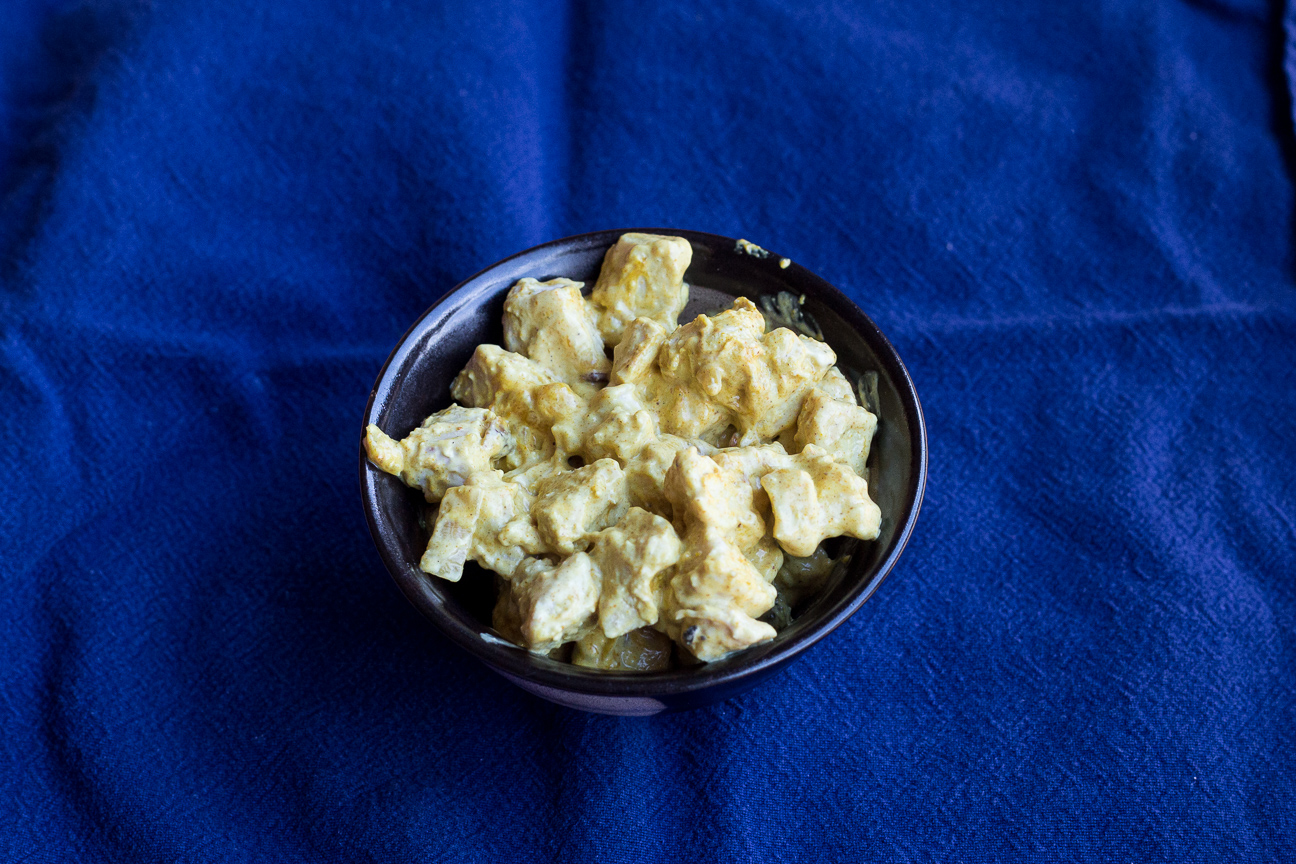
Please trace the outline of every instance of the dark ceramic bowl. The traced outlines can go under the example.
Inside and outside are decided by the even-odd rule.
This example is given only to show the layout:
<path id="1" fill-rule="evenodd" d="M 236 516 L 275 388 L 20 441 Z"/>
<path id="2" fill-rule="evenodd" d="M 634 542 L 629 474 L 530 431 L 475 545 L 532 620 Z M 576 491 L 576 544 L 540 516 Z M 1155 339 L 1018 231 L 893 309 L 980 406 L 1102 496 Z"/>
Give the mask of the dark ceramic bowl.
<path id="1" fill-rule="evenodd" d="M 421 573 L 417 564 L 429 538 L 422 495 L 371 465 L 360 447 L 361 491 L 369 526 L 380 555 L 403 594 L 449 638 L 486 665 L 529 692 L 565 706 L 609 714 L 640 715 L 696 707 L 731 697 L 766 679 L 841 624 L 869 598 L 896 563 L 914 527 L 923 494 L 928 460 L 925 425 L 914 386 L 896 351 L 869 318 L 836 288 L 794 263 L 781 268 L 779 257 L 740 250 L 735 239 L 675 229 L 633 228 L 586 234 L 553 241 L 510 257 L 469 278 L 440 299 L 404 335 L 382 369 L 366 407 L 364 425 L 374 423 L 394 438 L 404 437 L 428 415 L 451 404 L 449 385 L 479 343 L 502 343 L 502 305 L 508 289 L 521 277 L 567 277 L 594 285 L 605 251 L 624 233 L 631 231 L 682 236 L 691 242 L 694 256 L 685 277 L 692 293 L 680 322 L 727 307 L 737 295 L 759 298 L 787 292 L 804 297 L 804 311 L 817 322 L 848 378 L 876 371 L 879 424 L 869 460 L 870 492 L 882 511 L 880 538 L 873 541 L 837 540 L 850 559 L 839 561 L 823 592 L 796 611 L 794 622 L 773 640 L 709 664 L 659 673 L 613 673 L 581 668 L 530 653 L 501 639 L 489 625 L 494 598 L 493 577 L 470 563 L 461 582 L 451 583 Z"/>

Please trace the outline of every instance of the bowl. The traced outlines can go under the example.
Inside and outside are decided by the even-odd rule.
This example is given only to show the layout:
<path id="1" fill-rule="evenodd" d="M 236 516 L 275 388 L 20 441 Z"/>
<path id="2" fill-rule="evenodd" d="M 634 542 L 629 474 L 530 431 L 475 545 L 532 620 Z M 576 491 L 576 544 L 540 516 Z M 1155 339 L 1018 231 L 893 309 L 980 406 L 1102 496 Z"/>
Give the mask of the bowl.
<path id="1" fill-rule="evenodd" d="M 493 577 L 470 562 L 460 583 L 450 583 L 419 571 L 418 562 L 429 538 L 428 507 L 419 493 L 369 463 L 360 443 L 360 477 L 364 511 L 381 558 L 403 595 L 453 642 L 494 671 L 533 694 L 565 706 L 599 713 L 639 715 L 698 707 L 734 696 L 770 677 L 838 627 L 873 594 L 896 563 L 914 527 L 924 490 L 928 457 L 925 424 L 914 385 L 897 352 L 872 321 L 838 289 L 802 267 L 732 238 L 677 229 L 629 228 L 578 235 L 546 243 L 498 262 L 456 286 L 423 314 L 403 336 L 381 370 L 366 407 L 361 432 L 371 422 L 398 439 L 405 436 L 428 415 L 451 405 L 450 383 L 480 343 L 501 343 L 504 296 L 517 279 L 567 277 L 594 286 L 605 251 L 625 232 L 679 235 L 692 243 L 693 257 L 685 276 L 691 295 L 680 321 L 725 308 L 740 294 L 756 300 L 790 291 L 838 355 L 838 364 L 851 380 L 864 373 L 875 372 L 878 427 L 868 462 L 870 493 L 883 513 L 879 537 L 871 542 L 842 538 L 840 551 L 850 553 L 837 563 L 822 592 L 798 610 L 793 622 L 774 639 L 708 664 L 654 673 L 609 672 L 577 667 L 529 652 L 504 640 L 489 626 L 495 591 Z"/>

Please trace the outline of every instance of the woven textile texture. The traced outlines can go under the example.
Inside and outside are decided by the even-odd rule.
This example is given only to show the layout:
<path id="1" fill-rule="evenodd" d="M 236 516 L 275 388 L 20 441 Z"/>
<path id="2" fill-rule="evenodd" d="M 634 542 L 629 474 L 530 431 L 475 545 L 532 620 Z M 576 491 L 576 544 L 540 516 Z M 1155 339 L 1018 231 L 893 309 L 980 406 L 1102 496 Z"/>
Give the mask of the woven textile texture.
<path id="1" fill-rule="evenodd" d="M 145 862 L 1276 861 L 1296 859 L 1296 232 L 1293 219 L 1295 20 L 1280 4 L 1233 0 L 1059 4 L 991 2 L 438 2 L 372 0 L 6 0 L 0 7 L 0 813 L 0 860 Z M 930 424 L 931 467 L 924 509 L 902 563 L 857 615 L 773 681 L 710 709 L 634 720 L 583 714 L 531 698 L 450 645 L 398 595 L 367 535 L 355 477 L 361 415 L 376 373 L 404 329 L 448 288 L 498 259 L 557 236 L 628 225 L 675 226 L 750 239 L 817 272 L 855 299 L 894 343 L 912 372 Z"/>

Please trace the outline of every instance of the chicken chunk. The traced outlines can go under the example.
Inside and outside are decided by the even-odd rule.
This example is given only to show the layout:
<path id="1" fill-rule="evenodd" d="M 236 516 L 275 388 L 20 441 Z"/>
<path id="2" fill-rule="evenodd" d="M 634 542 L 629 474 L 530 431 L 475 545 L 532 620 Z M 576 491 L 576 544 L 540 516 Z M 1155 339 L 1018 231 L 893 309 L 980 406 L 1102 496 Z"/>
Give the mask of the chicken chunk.
<path id="1" fill-rule="evenodd" d="M 726 538 L 740 550 L 754 546 L 765 533 L 765 523 L 753 505 L 753 488 L 740 473 L 723 469 L 710 457 L 702 455 L 696 448 L 689 448 L 679 452 L 665 479 L 665 494 L 672 505 L 676 529 L 691 540 L 697 528 L 708 528 Z"/>
<path id="2" fill-rule="evenodd" d="M 489 409 L 506 424 L 515 442 L 514 449 L 504 458 L 505 467 L 514 469 L 545 460 L 555 451 L 550 427 L 552 422 L 538 407 L 547 399 L 552 402 L 570 394 L 573 404 L 579 404 L 576 395 L 546 368 L 533 360 L 494 345 L 479 345 L 469 362 L 452 383 L 451 394 L 457 402 L 474 407 Z"/>
<path id="3" fill-rule="evenodd" d="M 519 564 L 512 578 L 502 587 L 494 618 L 497 627 L 513 638 L 519 638 L 522 646 L 536 653 L 545 653 L 561 645 L 578 639 L 595 626 L 599 584 L 590 556 L 577 552 L 556 565 L 543 559 L 529 558 Z M 517 633 L 508 633 L 515 628 Z"/>
<path id="4" fill-rule="evenodd" d="M 679 560 L 683 547 L 669 521 L 633 506 L 618 524 L 601 532 L 589 553 L 601 575 L 602 588 L 598 606 L 599 625 L 604 635 L 611 639 L 646 625 L 656 624 L 659 616 L 660 595 L 663 588 L 660 577 Z"/>
<path id="5" fill-rule="evenodd" d="M 527 552 L 517 543 L 501 542 L 500 536 L 505 527 L 520 517 L 525 518 L 530 506 L 530 495 L 518 484 L 503 481 L 498 471 L 483 477 L 474 477 L 472 483 L 447 490 L 439 508 L 431 537 L 420 562 L 420 570 L 452 582 L 460 581 L 465 561 L 472 560 L 508 579 Z"/>
<path id="6" fill-rule="evenodd" d="M 832 366 L 816 386 L 816 389 L 822 391 L 832 399 L 852 405 L 858 404 L 856 398 L 854 388 L 844 374 L 836 366 Z"/>
<path id="7" fill-rule="evenodd" d="M 604 343 L 589 306 L 581 294 L 582 283 L 562 278 L 541 282 L 531 278 L 518 280 L 505 299 L 503 320 L 505 348 L 534 360 L 584 398 L 592 396 L 607 379 L 610 362 L 604 352 Z"/>
<path id="8" fill-rule="evenodd" d="M 768 499 L 760 484 L 760 478 L 771 470 L 792 465 L 792 459 L 779 444 L 722 449 L 711 454 L 711 460 L 726 475 L 730 483 L 744 482 L 750 490 L 750 499 L 734 494 L 729 507 L 742 509 L 747 520 L 746 507 L 754 511 L 762 527 L 762 533 L 754 543 L 746 544 L 753 533 L 735 532 L 745 556 L 766 581 L 772 581 L 782 562 L 783 552 L 770 535 L 765 532 L 765 527 L 773 521 Z M 727 532 L 726 523 L 716 520 L 698 520 Z M 699 506 L 715 510 L 715 505 L 704 497 L 698 497 Z"/>
<path id="9" fill-rule="evenodd" d="M 687 540 L 685 554 L 678 564 L 665 595 L 663 614 L 658 626 L 700 660 L 709 661 L 719 659 L 732 652 L 772 638 L 777 634 L 771 625 L 755 620 L 774 605 L 778 593 L 746 559 L 740 550 L 717 531 L 698 527 Z"/>
<path id="10" fill-rule="evenodd" d="M 626 328 L 622 340 L 615 346 L 609 378 L 611 385 L 637 383 L 647 378 L 656 369 L 658 353 L 667 336 L 667 329 L 651 319 L 641 317 L 636 319 Z"/>
<path id="11" fill-rule="evenodd" d="M 693 404 L 700 400 L 713 406 L 738 429 L 740 444 L 755 444 L 775 436 L 794 423 L 805 398 L 836 360 L 834 352 L 826 345 L 782 328 L 765 334 L 762 314 L 749 299 L 739 296 L 730 309 L 713 317 L 702 315 L 668 335 L 659 352 L 658 362 L 665 388 L 662 429 L 691 437 L 699 436 L 714 425 L 703 428 L 689 414 L 707 420 L 711 419 Z"/>
<path id="12" fill-rule="evenodd" d="M 395 441 L 374 425 L 367 426 L 365 444 L 370 460 L 383 470 L 399 477 L 408 485 L 421 491 L 428 502 L 438 503 L 449 488 L 465 484 L 473 475 L 491 472 L 491 460 L 508 455 L 514 445 L 505 425 L 489 410 L 454 405 L 430 416 L 403 440 Z"/>
<path id="13" fill-rule="evenodd" d="M 628 492 L 624 473 L 614 460 L 602 459 L 578 469 L 543 479 L 536 484 L 536 497 L 531 513 L 539 536 L 548 552 L 569 554 L 589 547 L 590 535 L 620 522 L 628 507 Z"/>
<path id="14" fill-rule="evenodd" d="M 630 322 L 640 317 L 652 319 L 669 331 L 676 326 L 677 319 L 687 302 L 688 290 L 682 279 L 692 257 L 691 245 L 685 238 L 629 233 L 621 236 L 605 255 L 600 274 L 589 299 L 599 310 L 598 327 L 608 345 L 617 345 Z"/>
<path id="15" fill-rule="evenodd" d="M 609 386 L 600 391 L 580 410 L 563 406 L 552 430 L 559 448 L 564 452 L 578 454 L 588 460 L 614 458 L 624 463 L 657 438 L 656 418 L 644 406 L 635 387 L 631 385 Z"/>
<path id="16" fill-rule="evenodd" d="M 795 462 L 780 443 L 775 442 L 771 444 L 721 449 L 712 454 L 712 458 L 721 468 L 741 475 L 754 490 L 761 490 L 760 478 L 772 470 L 791 467 Z"/>
<path id="17" fill-rule="evenodd" d="M 673 510 L 665 491 L 666 477 L 680 451 L 693 447 L 701 452 L 711 452 L 712 448 L 700 442 L 691 442 L 673 435 L 663 434 L 647 445 L 626 462 L 625 470 L 631 504 L 662 516 L 672 516 Z"/>
<path id="18" fill-rule="evenodd" d="M 803 450 L 806 445 L 813 444 L 825 450 L 829 455 L 849 465 L 856 474 L 863 476 L 871 445 L 877 426 L 876 417 L 866 409 L 854 403 L 853 399 L 848 403 L 832 398 L 824 390 L 815 390 L 806 397 L 797 421 L 795 440 L 797 448 Z"/>
<path id="19" fill-rule="evenodd" d="M 787 553 L 800 557 L 810 556 L 825 538 L 846 535 L 869 541 L 878 537 L 881 511 L 868 495 L 867 482 L 844 463 L 836 461 L 824 450 L 811 443 L 794 460 L 794 467 L 771 471 L 761 478 L 762 487 L 769 497 L 774 517 L 773 536 Z"/>
<path id="20" fill-rule="evenodd" d="M 726 410 L 695 387 L 682 386 L 663 377 L 659 364 L 660 351 L 666 340 L 666 331 L 650 319 L 638 318 L 626 329 L 625 339 L 615 348 L 610 379 L 613 385 L 634 384 L 643 404 L 658 420 L 659 429 L 667 433 L 689 438 L 714 438 L 730 422 Z"/>

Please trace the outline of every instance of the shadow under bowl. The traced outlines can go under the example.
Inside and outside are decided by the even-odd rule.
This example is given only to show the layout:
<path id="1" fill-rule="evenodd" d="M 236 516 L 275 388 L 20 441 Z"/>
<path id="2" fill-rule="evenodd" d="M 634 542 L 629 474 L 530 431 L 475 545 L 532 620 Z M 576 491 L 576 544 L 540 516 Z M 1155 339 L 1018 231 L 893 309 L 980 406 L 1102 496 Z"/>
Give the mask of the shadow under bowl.
<path id="1" fill-rule="evenodd" d="M 403 336 L 379 374 L 365 410 L 364 425 L 375 424 L 392 437 L 403 438 L 429 415 L 450 405 L 450 384 L 480 343 L 502 344 L 503 302 L 517 279 L 566 277 L 594 285 L 606 250 L 625 232 L 677 235 L 690 241 L 694 257 L 685 277 L 691 295 L 680 322 L 727 308 L 738 295 L 758 301 L 786 292 L 803 299 L 802 312 L 816 323 L 852 384 L 867 373 L 876 373 L 877 428 L 868 463 L 869 489 L 883 516 L 876 541 L 841 540 L 839 560 L 821 593 L 797 609 L 793 622 L 774 639 L 712 663 L 655 673 L 622 673 L 585 669 L 525 651 L 501 638 L 490 626 L 495 587 L 492 575 L 469 563 L 460 582 L 450 583 L 419 571 L 418 563 L 429 539 L 428 506 L 419 493 L 372 465 L 360 445 L 360 483 L 366 518 L 380 555 L 402 593 L 451 640 L 498 673 L 529 692 L 564 706 L 608 714 L 639 715 L 698 707 L 737 695 L 772 675 L 845 621 L 873 594 L 896 563 L 914 527 L 924 491 L 928 456 L 925 426 L 916 390 L 896 351 L 872 321 L 840 291 L 799 265 L 780 266 L 780 259 L 726 237 L 675 229 L 636 228 L 596 232 L 552 241 L 496 263 L 455 287 L 424 313 Z"/>

